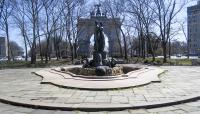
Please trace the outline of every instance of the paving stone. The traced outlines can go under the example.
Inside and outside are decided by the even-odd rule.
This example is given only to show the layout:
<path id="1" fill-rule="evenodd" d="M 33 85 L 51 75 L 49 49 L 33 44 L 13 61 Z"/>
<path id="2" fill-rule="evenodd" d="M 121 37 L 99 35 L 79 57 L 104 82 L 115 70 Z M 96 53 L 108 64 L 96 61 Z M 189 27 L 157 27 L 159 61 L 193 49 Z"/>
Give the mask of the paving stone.
<path id="1" fill-rule="evenodd" d="M 91 103 L 95 101 L 95 97 L 85 97 L 87 98 L 83 101 L 86 102 L 90 102 Z"/>
<path id="2" fill-rule="evenodd" d="M 77 112 L 77 114 L 89 114 L 89 112 L 83 112 L 79 111 L 81 112 Z"/>
<path id="3" fill-rule="evenodd" d="M 10 110 L 6 111 L 1 112 L 0 110 L 0 114 L 14 114 L 18 113 L 18 114 L 20 113 Z"/>
<path id="4" fill-rule="evenodd" d="M 158 114 L 175 114 L 175 112 L 171 111 L 168 111 L 164 112 L 158 112 Z"/>
<path id="5" fill-rule="evenodd" d="M 110 99 L 96 99 L 95 98 L 94 103 L 110 103 Z"/>
<path id="6" fill-rule="evenodd" d="M 190 106 L 183 104 L 181 105 L 177 105 L 173 107 L 175 107 L 183 110 L 184 111 L 189 112 L 193 111 L 197 111 L 200 110 L 200 108 L 198 107 Z"/>
<path id="7" fill-rule="evenodd" d="M 144 109 L 140 109 L 136 110 L 130 110 L 128 111 L 132 114 L 148 114 L 150 112 L 148 112 Z"/>
<path id="8" fill-rule="evenodd" d="M 180 109 L 179 110 L 175 110 L 174 113 L 177 114 L 186 114 L 186 112 Z"/>
<path id="9" fill-rule="evenodd" d="M 168 111 L 177 110 L 178 108 L 171 106 L 170 107 L 166 107 L 158 108 L 151 109 L 147 109 L 148 112 L 163 112 Z"/>
<path id="10" fill-rule="evenodd" d="M 110 100 L 111 98 L 111 96 L 95 96 L 95 99 L 100 100 Z"/>
<path id="11" fill-rule="evenodd" d="M 111 101 L 113 103 L 128 103 L 129 102 L 127 97 L 119 96 L 112 96 Z"/>
<path id="12" fill-rule="evenodd" d="M 108 114 L 105 112 L 90 112 L 87 114 Z"/>
<path id="13" fill-rule="evenodd" d="M 130 114 L 128 110 L 123 110 L 125 111 L 118 111 L 112 112 L 108 112 L 108 114 Z"/>
<path id="14" fill-rule="evenodd" d="M 185 104 L 189 106 L 200 107 L 200 103 L 198 102 L 193 102 L 191 103 L 187 103 Z"/>
<path id="15" fill-rule="evenodd" d="M 118 103 L 122 104 L 131 103 L 131 104 L 138 103 L 150 103 L 159 101 L 164 102 L 162 101 L 176 100 L 185 96 L 188 96 L 200 93 L 200 79 L 199 75 L 200 71 L 199 72 L 200 67 L 171 67 L 166 66 L 160 68 L 168 69 L 169 72 L 166 73 L 160 77 L 162 82 L 160 83 L 153 83 L 145 86 L 134 88 L 118 90 L 102 91 L 93 91 L 62 88 L 47 84 L 40 84 L 41 78 L 37 76 L 30 74 L 30 72 L 39 70 L 37 69 L 15 69 L 3 70 L 5 71 L 0 70 L 0 95 L 6 95 L 9 97 L 26 100 L 34 99 L 38 99 L 42 102 L 59 103 L 85 103 L 92 102 L 94 97 L 94 103 Z M 188 103 L 181 105 L 174 106 L 175 108 L 164 107 L 164 109 L 162 108 L 152 109 L 151 113 L 158 112 L 166 112 L 171 111 L 175 113 L 181 113 L 195 111 L 199 111 L 200 105 L 199 101 L 192 103 Z M 4 105 L 0 104 L 0 112 L 7 110 L 15 111 L 20 113 L 20 110 L 15 110 L 16 107 Z M 23 109 L 21 112 L 29 112 L 28 109 Z M 43 98 L 56 98 L 51 100 L 45 99 L 40 99 Z"/>
<path id="16" fill-rule="evenodd" d="M 13 108 L 14 111 L 22 113 L 29 113 L 33 111 L 34 109 L 29 108 L 17 107 L 14 109 Z"/>
<path id="17" fill-rule="evenodd" d="M 53 114 L 57 111 L 45 110 L 35 110 L 30 113 L 31 114 Z"/>
<path id="18" fill-rule="evenodd" d="M 188 114 L 200 114 L 200 111 L 196 111 L 194 112 L 188 112 Z"/>
<path id="19" fill-rule="evenodd" d="M 108 96 L 106 95 L 109 93 L 105 92 L 100 91 L 102 92 L 97 92 L 97 94 L 95 95 L 100 96 Z"/>
<path id="20" fill-rule="evenodd" d="M 97 93 L 92 91 L 93 92 L 89 92 L 87 95 L 87 97 L 95 97 Z"/>
<path id="21" fill-rule="evenodd" d="M 52 114 L 77 114 L 77 112 L 75 111 L 56 111 Z"/>

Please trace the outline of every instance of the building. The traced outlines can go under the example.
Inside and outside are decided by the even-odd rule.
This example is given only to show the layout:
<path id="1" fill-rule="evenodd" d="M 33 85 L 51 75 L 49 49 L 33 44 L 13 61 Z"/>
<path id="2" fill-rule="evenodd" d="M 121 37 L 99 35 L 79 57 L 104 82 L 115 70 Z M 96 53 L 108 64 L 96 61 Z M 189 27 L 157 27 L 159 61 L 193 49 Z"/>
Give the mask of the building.
<path id="1" fill-rule="evenodd" d="M 198 1 L 197 5 L 193 6 L 187 8 L 188 22 L 188 41 L 190 53 L 190 55 L 198 55 L 199 57 L 200 53 L 200 1 Z"/>
<path id="2" fill-rule="evenodd" d="M 7 56 L 7 52 L 6 49 L 7 51 L 6 44 L 6 38 L 4 37 L 0 37 L 0 57 L 6 57 Z"/>

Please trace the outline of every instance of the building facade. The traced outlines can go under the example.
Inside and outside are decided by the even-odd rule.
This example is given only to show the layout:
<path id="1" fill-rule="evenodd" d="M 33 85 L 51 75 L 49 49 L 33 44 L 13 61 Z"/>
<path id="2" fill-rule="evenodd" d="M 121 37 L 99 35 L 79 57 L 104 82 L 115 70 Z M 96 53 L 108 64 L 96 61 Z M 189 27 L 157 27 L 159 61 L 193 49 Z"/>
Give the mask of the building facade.
<path id="1" fill-rule="evenodd" d="M 198 1 L 197 5 L 193 6 L 187 8 L 188 22 L 188 40 L 190 55 L 196 55 L 200 56 L 200 1 Z"/>
<path id="2" fill-rule="evenodd" d="M 6 46 L 7 48 L 6 43 L 6 38 L 4 37 L 0 37 L 0 57 L 6 57 L 7 55 L 7 54 L 6 48 L 7 50 Z"/>

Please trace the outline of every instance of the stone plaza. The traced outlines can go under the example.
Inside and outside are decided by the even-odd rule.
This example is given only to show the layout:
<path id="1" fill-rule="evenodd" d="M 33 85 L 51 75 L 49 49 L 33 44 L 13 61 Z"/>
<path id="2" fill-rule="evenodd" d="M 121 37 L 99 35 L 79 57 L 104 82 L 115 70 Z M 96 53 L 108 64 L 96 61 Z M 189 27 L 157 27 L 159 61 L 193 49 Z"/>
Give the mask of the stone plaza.
<path id="1" fill-rule="evenodd" d="M 106 12 L 101 12 L 100 5 L 95 5 L 94 11 L 90 12 L 90 18 L 78 18 L 77 23 L 77 54 L 81 59 L 76 58 L 78 64 L 74 65 L 74 58 L 72 57 L 71 64 L 66 63 L 62 65 L 53 64 L 53 66 L 49 65 L 44 68 L 37 68 L 37 63 L 31 63 L 30 68 L 27 64 L 19 68 L 14 67 L 12 70 L 3 66 L 0 70 L 0 114 L 200 114 L 200 66 L 163 66 L 157 66 L 157 64 L 148 64 L 134 63 L 124 59 L 122 63 L 119 63 L 122 58 L 119 58 L 119 38 L 121 40 L 122 24 L 119 18 L 108 18 Z M 7 52 L 6 47 L 6 39 L 0 37 L 0 57 L 5 57 Z M 91 37 L 94 36 L 94 46 L 91 52 Z M 105 38 L 107 36 L 109 48 L 107 53 L 106 48 Z M 46 58 L 45 65 L 49 62 Z M 92 58 L 88 58 L 92 55 Z"/>
<path id="2" fill-rule="evenodd" d="M 125 114 L 187 114 L 189 113 L 194 114 L 198 114 L 200 110 L 200 102 L 197 100 L 200 100 L 200 86 L 199 67 L 183 66 L 177 66 L 171 67 L 167 66 L 163 66 L 162 69 L 166 69 L 167 71 L 159 76 L 161 82 L 154 82 L 144 85 L 136 87 L 132 87 L 124 89 L 116 89 L 103 91 L 95 90 L 85 90 L 59 87 L 51 84 L 41 84 L 42 79 L 40 76 L 36 76 L 33 72 L 40 70 L 46 70 L 44 69 L 9 69 L 0 71 L 0 101 L 2 102 L 0 105 L 0 114 L 59 114 L 63 113 L 70 114 L 110 114 L 114 113 Z"/>

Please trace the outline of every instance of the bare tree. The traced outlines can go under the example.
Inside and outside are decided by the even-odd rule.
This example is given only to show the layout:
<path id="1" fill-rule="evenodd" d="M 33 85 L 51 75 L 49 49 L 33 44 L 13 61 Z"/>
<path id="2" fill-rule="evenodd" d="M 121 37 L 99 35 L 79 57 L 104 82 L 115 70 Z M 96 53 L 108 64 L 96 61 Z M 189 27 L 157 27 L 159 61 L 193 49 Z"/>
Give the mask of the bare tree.
<path id="1" fill-rule="evenodd" d="M 69 43 L 70 48 L 71 58 L 71 59 L 73 63 L 76 54 L 75 50 L 76 51 L 75 47 L 77 47 L 77 37 L 76 37 L 78 34 L 76 27 L 75 20 L 77 20 L 79 15 L 77 14 L 74 18 L 74 15 L 77 9 L 80 5 L 84 4 L 85 3 L 81 0 L 64 0 L 64 2 L 66 9 L 64 13 L 63 13 L 65 17 L 66 21 L 65 23 L 66 27 L 66 39 Z"/>
<path id="2" fill-rule="evenodd" d="M 4 31 L 5 31 L 7 40 L 7 47 L 8 61 L 10 61 L 11 57 L 10 41 L 9 27 L 10 23 L 9 20 L 12 14 L 14 8 L 13 3 L 14 5 L 15 0 L 6 0 L 4 3 L 4 7 L 2 9 L 2 17 L 0 21 L 0 26 L 1 24 L 0 29 Z"/>
<path id="3" fill-rule="evenodd" d="M 144 26 L 145 30 L 145 37 L 147 41 L 148 49 L 153 58 L 153 61 L 155 61 L 155 50 L 153 49 L 156 49 L 152 47 L 154 47 L 153 43 L 155 43 L 151 41 L 152 36 L 151 34 L 153 25 L 155 24 L 154 21 L 155 14 L 154 11 L 148 6 L 152 5 L 152 0 L 142 0 L 144 1 L 140 1 L 144 4 L 143 10 L 141 12 L 141 16 L 142 22 Z"/>
<path id="4" fill-rule="evenodd" d="M 123 52 L 122 43 L 119 35 L 118 34 L 119 30 L 118 32 L 118 28 L 122 34 L 123 38 L 124 46 L 124 54 L 126 56 L 124 56 L 126 60 L 128 58 L 127 51 L 127 47 L 126 38 L 124 33 L 120 25 L 119 27 L 118 24 L 116 20 L 116 18 L 121 18 L 121 15 L 123 19 L 124 18 L 124 14 L 123 16 L 124 10 L 123 12 L 124 6 L 124 2 L 126 1 L 122 0 L 105 0 L 103 4 L 104 7 L 108 12 L 113 20 L 115 27 L 115 29 L 117 36 L 119 47 L 121 57 L 123 57 Z M 122 18 L 121 23 L 123 23 L 124 19 L 123 20 Z"/>
<path id="5" fill-rule="evenodd" d="M 43 61 L 42 49 L 41 42 L 40 28 L 41 24 L 42 26 L 41 21 L 42 19 L 40 17 L 40 12 L 38 12 L 36 18 L 37 16 L 36 29 L 38 38 L 39 48 L 39 52 L 41 61 Z"/>
<path id="6" fill-rule="evenodd" d="M 31 50 L 31 63 L 34 64 L 36 63 L 36 42 L 38 37 L 37 32 L 37 24 L 38 20 L 39 16 L 38 18 L 38 13 L 41 11 L 42 7 L 41 1 L 39 0 L 24 0 L 26 13 L 25 14 L 26 16 L 29 20 L 31 24 L 32 33 Z"/>
<path id="7" fill-rule="evenodd" d="M 56 23 L 56 21 L 54 17 L 53 19 L 53 23 L 55 23 L 53 26 L 54 31 L 52 32 L 53 38 L 54 47 L 57 60 L 59 60 L 61 57 L 61 52 L 60 48 L 62 47 L 60 47 L 63 40 L 64 35 L 65 31 L 65 26 L 63 26 L 63 17 L 62 15 Z"/>
<path id="8" fill-rule="evenodd" d="M 190 42 L 186 32 L 186 31 L 185 27 L 186 29 L 185 23 L 186 25 L 186 20 L 183 21 L 179 23 L 181 27 L 181 31 L 183 34 L 187 43 L 187 57 L 189 60 L 190 55 L 189 57 L 190 52 L 189 45 L 190 47 Z"/>
<path id="9" fill-rule="evenodd" d="M 140 49 L 142 53 L 142 57 L 145 58 L 147 52 L 147 56 L 150 53 L 152 55 L 153 59 L 154 62 L 155 58 L 155 51 L 153 47 L 154 43 L 155 42 L 151 42 L 151 33 L 154 32 L 152 28 L 155 26 L 155 22 L 154 17 L 155 19 L 155 13 L 151 8 L 154 4 L 153 5 L 153 0 L 128 0 L 129 8 L 128 6 L 126 12 L 132 15 L 135 21 L 134 23 L 136 27 L 134 27 L 138 30 L 139 38 Z"/>
<path id="10" fill-rule="evenodd" d="M 145 59 L 146 52 L 146 48 L 144 47 L 146 47 L 145 34 L 145 28 L 143 20 L 146 20 L 142 18 L 144 18 L 144 12 L 142 12 L 146 10 L 144 8 L 146 7 L 144 3 L 143 5 L 144 0 L 140 1 L 141 0 L 129 0 L 127 3 L 129 4 L 126 10 L 127 13 L 131 16 L 131 20 L 134 20 L 133 23 L 135 26 L 135 28 L 138 32 L 139 48 L 139 56 L 140 56 L 144 57 L 142 58 Z M 147 25 L 146 27 L 148 27 Z"/>
<path id="11" fill-rule="evenodd" d="M 1 18 L 1 17 L 4 5 L 5 0 L 0 0 L 0 20 Z"/>
<path id="12" fill-rule="evenodd" d="M 26 62 L 28 59 L 28 45 L 31 49 L 31 44 L 30 42 L 27 33 L 28 35 L 28 31 L 27 26 L 28 26 L 26 20 L 25 12 L 24 1 L 17 1 L 15 9 L 15 11 L 12 16 L 15 23 L 18 28 L 19 28 L 24 41 L 25 57 Z"/>
<path id="13" fill-rule="evenodd" d="M 49 50 L 50 44 L 50 39 L 52 36 L 52 30 L 54 26 L 52 26 L 56 23 L 54 21 L 54 23 L 51 21 L 53 17 L 54 19 L 55 13 L 55 4 L 57 3 L 54 3 L 54 0 L 49 0 L 51 1 L 47 0 L 43 0 L 42 2 L 44 7 L 44 11 L 46 16 L 45 19 L 45 27 L 46 29 L 44 30 L 47 43 L 46 44 L 46 49 L 45 60 L 46 64 L 50 58 L 51 54 L 50 56 L 50 48 Z"/>
<path id="14" fill-rule="evenodd" d="M 155 5 L 156 6 L 151 8 L 154 9 L 157 16 L 158 17 L 157 24 L 159 28 L 161 36 L 161 43 L 163 52 L 163 56 L 164 56 L 163 62 L 167 62 L 167 44 L 170 38 L 170 36 L 173 20 L 178 13 L 179 13 L 185 4 L 185 2 L 183 2 L 183 5 L 182 3 L 178 9 L 177 6 L 177 0 L 154 0 Z"/>

